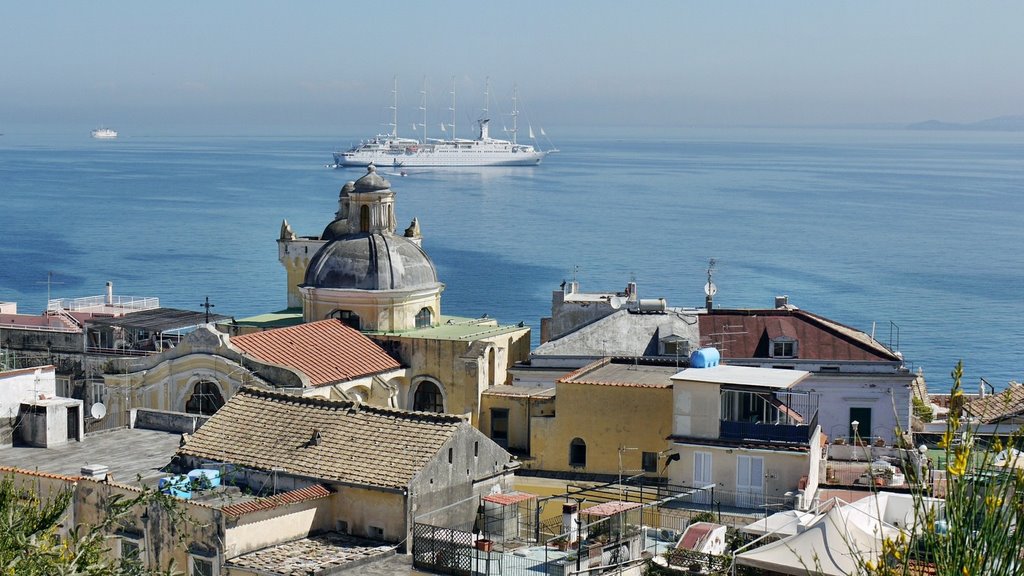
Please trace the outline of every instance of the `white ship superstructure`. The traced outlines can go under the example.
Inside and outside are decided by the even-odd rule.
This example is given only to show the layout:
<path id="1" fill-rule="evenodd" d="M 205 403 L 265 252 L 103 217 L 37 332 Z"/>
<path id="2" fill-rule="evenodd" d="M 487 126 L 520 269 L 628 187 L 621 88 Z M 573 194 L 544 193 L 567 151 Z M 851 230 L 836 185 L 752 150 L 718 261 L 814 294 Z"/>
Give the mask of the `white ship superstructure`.
<path id="1" fill-rule="evenodd" d="M 91 131 L 92 138 L 101 139 L 113 139 L 117 138 L 118 134 L 117 132 L 111 129 L 107 128 L 99 128 Z"/>
<path id="2" fill-rule="evenodd" d="M 347 151 L 334 153 L 335 167 L 376 165 L 382 167 L 404 168 L 411 167 L 507 166 L 526 166 L 539 164 L 545 156 L 555 150 L 540 150 L 533 145 L 518 143 L 516 139 L 518 117 L 517 98 L 513 95 L 512 130 L 512 141 L 490 137 L 488 111 L 485 103 L 484 114 L 478 121 L 478 136 L 474 139 L 431 139 L 426 137 L 425 94 L 424 90 L 424 104 L 420 107 L 424 115 L 422 123 L 423 139 L 400 138 L 397 133 L 397 80 L 393 96 L 391 133 L 380 135 L 354 146 Z M 455 134 L 455 94 L 453 86 L 451 111 L 453 120 L 447 127 L 442 123 L 442 130 Z M 485 102 L 490 95 L 485 93 Z M 532 127 L 529 134 L 533 137 Z"/>

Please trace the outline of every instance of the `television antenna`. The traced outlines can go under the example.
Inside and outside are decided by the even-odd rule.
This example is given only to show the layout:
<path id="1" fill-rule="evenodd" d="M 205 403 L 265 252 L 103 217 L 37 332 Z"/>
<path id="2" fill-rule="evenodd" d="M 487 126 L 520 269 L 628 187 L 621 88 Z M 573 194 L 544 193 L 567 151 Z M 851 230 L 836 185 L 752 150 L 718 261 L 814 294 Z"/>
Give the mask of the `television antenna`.
<path id="1" fill-rule="evenodd" d="M 704 287 L 704 291 L 706 296 L 706 308 L 708 312 L 711 312 L 713 307 L 713 298 L 717 291 L 717 287 L 712 281 L 713 272 L 717 262 L 715 258 L 711 258 L 708 263 L 707 274 L 707 282 Z"/>
<path id="2" fill-rule="evenodd" d="M 47 279 L 45 283 L 47 286 L 47 310 L 49 307 L 51 296 L 51 286 L 54 284 L 65 284 L 62 282 L 52 280 L 54 273 L 51 271 L 47 271 Z M 43 284 L 43 282 L 37 282 L 37 284 Z"/>

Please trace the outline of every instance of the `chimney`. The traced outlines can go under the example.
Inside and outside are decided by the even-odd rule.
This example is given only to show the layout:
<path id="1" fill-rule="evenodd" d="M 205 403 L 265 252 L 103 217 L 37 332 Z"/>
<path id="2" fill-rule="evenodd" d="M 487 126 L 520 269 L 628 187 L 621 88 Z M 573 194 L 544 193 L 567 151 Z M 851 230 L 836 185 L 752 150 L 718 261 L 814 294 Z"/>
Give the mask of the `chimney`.
<path id="1" fill-rule="evenodd" d="M 108 281 L 106 284 L 106 298 L 105 302 L 108 306 L 113 304 L 113 293 L 112 282 Z"/>
<path id="2" fill-rule="evenodd" d="M 780 309 L 788 307 L 789 304 L 788 299 L 788 295 L 781 295 L 775 297 L 775 308 Z"/>
<path id="3" fill-rule="evenodd" d="M 575 501 L 568 503 L 564 503 L 562 507 L 562 533 L 567 535 L 567 539 L 570 544 L 578 541 L 578 505 Z"/>
<path id="4" fill-rule="evenodd" d="M 635 282 L 628 282 L 626 290 L 629 302 L 636 302 L 638 299 L 637 286 Z"/>

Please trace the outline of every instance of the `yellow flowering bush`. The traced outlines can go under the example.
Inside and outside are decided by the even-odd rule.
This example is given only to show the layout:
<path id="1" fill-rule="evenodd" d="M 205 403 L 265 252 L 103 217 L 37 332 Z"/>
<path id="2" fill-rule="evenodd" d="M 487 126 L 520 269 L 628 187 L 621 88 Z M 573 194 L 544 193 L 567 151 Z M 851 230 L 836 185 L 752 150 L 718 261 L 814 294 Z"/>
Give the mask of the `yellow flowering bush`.
<path id="1" fill-rule="evenodd" d="M 1006 576 L 1024 574 L 1024 471 L 1016 467 L 1015 448 L 1022 448 L 1021 430 L 1008 430 L 984 437 L 978 434 L 977 425 L 970 422 L 963 409 L 966 400 L 961 386 L 962 362 L 951 373 L 953 384 L 946 430 L 938 444 L 945 453 L 945 468 L 934 473 L 946 475 L 945 507 L 939 512 L 925 504 L 924 498 L 932 496 L 930 485 L 918 482 L 913 492 L 916 507 L 915 532 L 903 531 L 899 537 L 883 541 L 881 558 L 873 562 L 861 562 L 861 572 L 873 576 L 905 576 L 927 574 L 942 576 Z"/>

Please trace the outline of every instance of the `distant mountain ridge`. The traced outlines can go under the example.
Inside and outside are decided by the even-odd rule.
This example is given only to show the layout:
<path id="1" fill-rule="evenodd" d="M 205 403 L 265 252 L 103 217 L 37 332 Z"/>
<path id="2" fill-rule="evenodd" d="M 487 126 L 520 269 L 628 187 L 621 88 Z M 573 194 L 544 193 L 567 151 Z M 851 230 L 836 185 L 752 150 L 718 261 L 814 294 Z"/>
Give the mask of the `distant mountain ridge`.
<path id="1" fill-rule="evenodd" d="M 1012 115 L 992 118 L 970 123 L 956 123 L 944 122 L 937 120 L 930 120 L 911 124 L 905 127 L 912 130 L 965 130 L 988 131 L 1024 131 L 1024 115 Z"/>

